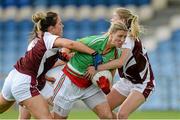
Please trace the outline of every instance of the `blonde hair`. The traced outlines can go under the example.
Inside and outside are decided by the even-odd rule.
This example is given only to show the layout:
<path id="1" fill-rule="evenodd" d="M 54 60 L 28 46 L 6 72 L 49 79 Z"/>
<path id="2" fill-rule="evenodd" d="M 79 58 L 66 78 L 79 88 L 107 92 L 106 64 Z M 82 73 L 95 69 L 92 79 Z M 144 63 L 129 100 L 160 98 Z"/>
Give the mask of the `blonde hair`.
<path id="1" fill-rule="evenodd" d="M 32 20 L 35 25 L 34 27 L 36 32 L 40 31 L 41 27 L 41 23 L 40 25 L 41 20 L 45 19 L 46 17 L 46 13 L 42 12 L 36 12 L 36 13 L 32 15 Z"/>
<path id="2" fill-rule="evenodd" d="M 119 16 L 120 19 L 124 19 L 125 21 L 125 23 L 127 27 L 130 31 L 130 35 L 135 38 L 137 39 L 141 31 L 141 28 L 139 24 L 138 17 L 139 16 L 135 15 L 129 10 L 125 8 L 116 8 L 118 9 L 114 12 Z"/>
<path id="3" fill-rule="evenodd" d="M 113 22 L 115 23 L 111 23 L 111 25 L 109 29 L 108 30 L 107 34 L 109 35 L 110 33 L 114 33 L 118 31 L 119 30 L 128 31 L 128 29 L 124 23 L 120 22 Z"/>

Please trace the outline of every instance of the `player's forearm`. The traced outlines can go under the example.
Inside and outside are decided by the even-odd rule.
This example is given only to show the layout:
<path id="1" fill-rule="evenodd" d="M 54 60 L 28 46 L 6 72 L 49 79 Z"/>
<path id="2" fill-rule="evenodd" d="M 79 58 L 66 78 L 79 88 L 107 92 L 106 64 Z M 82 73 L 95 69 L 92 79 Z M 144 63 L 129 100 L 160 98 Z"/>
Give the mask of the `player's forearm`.
<path id="1" fill-rule="evenodd" d="M 98 69 L 99 71 L 104 70 L 110 69 L 114 69 L 119 67 L 123 65 L 120 65 L 119 59 L 114 59 L 116 60 L 113 60 L 109 62 L 104 64 L 98 65 Z"/>
<path id="2" fill-rule="evenodd" d="M 130 53 L 130 49 L 126 49 L 128 48 L 124 49 L 123 48 L 122 54 L 120 58 L 116 59 L 104 64 L 99 65 L 98 68 L 99 71 L 102 70 L 110 69 L 121 68 L 128 57 L 129 53 Z"/>
<path id="3" fill-rule="evenodd" d="M 64 38 L 57 38 L 54 43 L 54 47 L 59 47 L 63 48 L 61 47 L 67 48 L 73 50 L 80 51 L 78 52 L 86 53 L 91 55 L 96 51 L 92 49 L 80 42 L 74 41 Z"/>
<path id="4" fill-rule="evenodd" d="M 80 42 L 74 42 L 74 45 L 72 47 L 73 49 L 78 51 L 81 52 L 86 53 L 91 55 L 92 54 L 96 51 L 92 49 Z"/>
<path id="5" fill-rule="evenodd" d="M 67 63 L 61 60 L 59 61 L 58 61 L 54 64 L 52 68 L 53 68 L 64 65 Z"/>

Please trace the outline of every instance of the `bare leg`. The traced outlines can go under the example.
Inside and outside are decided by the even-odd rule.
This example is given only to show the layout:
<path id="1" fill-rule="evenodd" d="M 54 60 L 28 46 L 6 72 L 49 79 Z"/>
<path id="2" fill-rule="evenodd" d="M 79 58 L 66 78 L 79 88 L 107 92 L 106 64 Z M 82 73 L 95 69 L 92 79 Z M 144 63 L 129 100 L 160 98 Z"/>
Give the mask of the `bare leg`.
<path id="1" fill-rule="evenodd" d="M 66 117 L 62 116 L 61 116 L 58 114 L 54 112 L 53 114 L 55 119 L 63 119 L 63 120 L 67 119 L 67 115 Z"/>
<path id="2" fill-rule="evenodd" d="M 14 103 L 16 101 L 7 101 L 2 95 L 1 93 L 0 96 L 0 114 L 4 112 L 10 108 Z"/>
<path id="3" fill-rule="evenodd" d="M 19 119 L 18 117 L 19 120 L 24 119 L 30 119 L 31 118 L 31 114 L 26 108 L 21 106 L 20 104 L 19 107 Z M 51 102 L 51 97 L 46 99 L 50 107 L 54 106 L 53 105 L 52 100 Z M 51 114 L 52 118 L 54 116 L 52 112 Z"/>
<path id="4" fill-rule="evenodd" d="M 40 95 L 33 97 L 23 101 L 22 102 L 23 105 L 26 106 L 26 107 L 30 112 L 34 118 L 39 119 L 52 119 L 52 117 L 48 108 L 48 105 L 46 100 Z"/>
<path id="5" fill-rule="evenodd" d="M 126 98 L 126 96 L 121 95 L 116 89 L 112 88 L 110 93 L 107 95 L 107 99 L 110 107 L 111 109 L 112 110 L 113 110 L 120 105 L 121 105 Z"/>
<path id="6" fill-rule="evenodd" d="M 98 105 L 97 104 L 93 110 L 98 116 L 100 119 L 112 119 L 113 117 L 113 116 L 108 103 L 107 102 L 103 102 L 105 103 L 102 103 Z"/>
<path id="7" fill-rule="evenodd" d="M 142 93 L 139 92 L 134 90 L 134 91 L 131 92 L 127 98 L 121 105 L 121 107 L 117 115 L 118 119 L 128 119 L 129 114 L 133 112 L 143 103 L 144 103 L 145 99 Z"/>
<path id="8" fill-rule="evenodd" d="M 18 119 L 20 120 L 25 119 L 30 119 L 31 118 L 31 114 L 30 113 L 26 108 L 19 105 L 19 115 Z"/>

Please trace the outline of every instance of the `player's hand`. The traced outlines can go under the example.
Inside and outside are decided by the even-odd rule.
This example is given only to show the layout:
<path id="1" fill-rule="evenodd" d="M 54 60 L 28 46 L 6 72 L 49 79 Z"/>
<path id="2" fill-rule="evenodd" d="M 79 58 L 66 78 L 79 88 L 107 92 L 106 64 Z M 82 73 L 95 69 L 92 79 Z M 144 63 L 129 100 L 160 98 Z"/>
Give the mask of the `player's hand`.
<path id="1" fill-rule="evenodd" d="M 89 66 L 87 69 L 86 73 L 85 74 L 85 78 L 89 80 L 91 80 L 97 71 L 96 71 L 94 66 Z"/>
<path id="2" fill-rule="evenodd" d="M 73 56 L 74 56 L 75 52 L 72 52 L 68 54 L 70 60 Z"/>
<path id="3" fill-rule="evenodd" d="M 68 53 L 64 52 L 59 52 L 59 59 L 65 62 L 68 62 L 72 56 L 71 57 Z"/>
<path id="4" fill-rule="evenodd" d="M 98 65 L 103 63 L 103 59 L 101 55 L 97 52 L 95 52 L 92 54 L 93 60 L 93 65 L 95 68 L 96 71 L 98 66 Z"/>
<path id="5" fill-rule="evenodd" d="M 102 76 L 99 78 L 99 82 L 98 80 L 97 83 L 99 87 L 99 89 L 100 87 L 102 91 L 107 95 L 110 91 L 110 85 L 109 81 L 106 77 Z"/>
<path id="6" fill-rule="evenodd" d="M 50 77 L 46 75 L 45 74 L 45 79 L 50 82 L 53 83 L 54 83 L 56 79 L 54 77 Z"/>

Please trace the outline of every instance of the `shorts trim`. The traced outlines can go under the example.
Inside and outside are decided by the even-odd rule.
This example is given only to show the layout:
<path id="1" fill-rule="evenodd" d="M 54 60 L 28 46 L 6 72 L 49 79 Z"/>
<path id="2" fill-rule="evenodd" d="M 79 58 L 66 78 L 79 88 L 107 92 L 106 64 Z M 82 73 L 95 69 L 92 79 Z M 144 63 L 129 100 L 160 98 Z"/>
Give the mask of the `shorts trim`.
<path id="1" fill-rule="evenodd" d="M 5 100 L 10 101 L 15 101 L 15 99 L 9 99 L 6 97 L 5 96 L 2 91 L 1 94 L 2 96 Z"/>
<path id="2" fill-rule="evenodd" d="M 63 74 L 57 84 L 54 90 L 53 97 L 52 95 L 52 100 L 54 100 L 54 99 L 61 88 L 63 83 L 64 83 L 64 81 L 66 76 L 67 75 Z"/>

